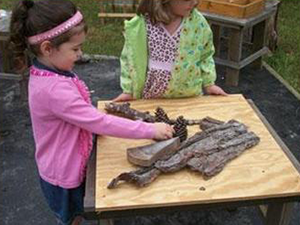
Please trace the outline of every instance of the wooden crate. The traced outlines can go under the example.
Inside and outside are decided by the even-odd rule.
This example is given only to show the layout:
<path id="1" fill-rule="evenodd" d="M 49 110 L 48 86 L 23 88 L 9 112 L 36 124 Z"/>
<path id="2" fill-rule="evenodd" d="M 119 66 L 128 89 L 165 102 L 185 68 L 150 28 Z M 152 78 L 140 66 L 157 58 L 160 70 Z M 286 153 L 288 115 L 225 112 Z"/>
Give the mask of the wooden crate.
<path id="1" fill-rule="evenodd" d="M 198 9 L 201 11 L 213 13 L 222 15 L 227 16 L 239 18 L 246 18 L 257 15 L 258 14 L 263 11 L 263 10 L 265 6 L 265 0 L 201 0 L 199 6 L 198 4 Z"/>

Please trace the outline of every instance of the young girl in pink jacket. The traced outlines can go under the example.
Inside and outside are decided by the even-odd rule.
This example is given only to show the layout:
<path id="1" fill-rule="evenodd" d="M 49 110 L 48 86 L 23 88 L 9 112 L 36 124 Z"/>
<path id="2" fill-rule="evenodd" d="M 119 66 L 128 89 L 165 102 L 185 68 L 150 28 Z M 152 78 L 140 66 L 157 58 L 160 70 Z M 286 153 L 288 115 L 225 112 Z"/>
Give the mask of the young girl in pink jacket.
<path id="1" fill-rule="evenodd" d="M 42 191 L 50 207 L 57 217 L 59 224 L 79 224 L 79 216 L 83 211 L 83 206 L 85 171 L 92 147 L 92 133 L 123 138 L 146 139 L 166 139 L 172 137 L 173 129 L 168 125 L 161 123 L 150 124 L 138 121 L 132 121 L 99 112 L 91 103 L 88 89 L 85 85 L 72 70 L 75 62 L 82 54 L 81 47 L 85 39 L 87 28 L 82 15 L 77 9 L 74 4 L 68 1 L 54 0 L 47 0 L 43 1 L 22 1 L 18 3 L 13 11 L 11 23 L 11 43 L 20 62 L 24 57 L 24 52 L 27 48 L 36 56 L 30 69 L 29 90 L 29 104 L 36 150 L 35 156 L 40 177 Z"/>

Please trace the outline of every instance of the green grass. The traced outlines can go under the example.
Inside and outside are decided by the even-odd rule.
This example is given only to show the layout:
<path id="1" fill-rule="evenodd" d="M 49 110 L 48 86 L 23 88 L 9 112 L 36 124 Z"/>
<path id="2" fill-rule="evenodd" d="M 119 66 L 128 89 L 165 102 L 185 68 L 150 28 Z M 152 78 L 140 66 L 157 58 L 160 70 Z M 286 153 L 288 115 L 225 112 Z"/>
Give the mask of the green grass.
<path id="1" fill-rule="evenodd" d="M 300 31 L 299 27 L 300 21 L 300 0 L 282 0 L 279 13 L 278 30 L 279 38 L 278 49 L 274 52 L 272 56 L 265 59 L 266 62 L 279 74 L 300 94 Z"/>
<path id="2" fill-rule="evenodd" d="M 300 31 L 299 27 L 300 21 L 300 0 L 282 0 L 282 3 L 280 7 L 278 24 L 279 42 L 278 48 L 270 57 L 265 57 L 265 61 L 276 71 L 293 87 L 300 93 Z M 72 0 L 80 8 L 84 15 L 89 27 L 89 30 L 87 40 L 84 45 L 83 49 L 85 53 L 94 54 L 99 54 L 119 56 L 123 45 L 123 35 L 122 37 L 123 24 L 121 20 L 113 21 L 109 22 L 104 25 L 101 25 L 100 20 L 97 15 L 99 10 L 99 0 Z M 17 0 L 1 0 L 0 8 L 11 9 L 14 4 Z"/>
<path id="3" fill-rule="evenodd" d="M 101 54 L 119 56 L 124 42 L 122 34 L 123 27 L 123 23 L 120 19 L 114 22 L 105 23 L 103 26 L 100 22 L 100 19 L 98 18 L 99 6 L 99 1 L 91 0 L 76 0 L 72 2 L 74 2 L 80 9 L 83 13 L 87 22 L 89 29 L 87 39 L 83 49 L 86 53 L 93 54 Z"/>
<path id="4" fill-rule="evenodd" d="M 84 15 L 86 21 L 89 26 L 87 39 L 83 47 L 83 52 L 90 54 L 101 54 L 119 56 L 124 42 L 122 33 L 123 27 L 123 23 L 120 19 L 114 22 L 109 22 L 104 25 L 100 24 L 100 19 L 98 18 L 99 6 L 99 0 L 73 0 L 73 1 Z M 16 2 L 19 0 L 0 0 L 0 8 L 2 9 L 11 10 Z"/>

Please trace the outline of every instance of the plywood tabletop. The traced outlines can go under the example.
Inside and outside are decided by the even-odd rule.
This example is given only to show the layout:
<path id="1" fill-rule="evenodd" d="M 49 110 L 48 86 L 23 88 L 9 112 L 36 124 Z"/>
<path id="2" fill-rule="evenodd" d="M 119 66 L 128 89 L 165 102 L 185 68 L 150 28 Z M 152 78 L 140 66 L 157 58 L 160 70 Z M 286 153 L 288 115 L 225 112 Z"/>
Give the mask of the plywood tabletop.
<path id="1" fill-rule="evenodd" d="M 256 200 L 275 197 L 281 197 L 300 196 L 300 177 L 299 173 L 274 139 L 247 101 L 242 95 L 231 95 L 227 97 L 213 96 L 171 100 L 140 100 L 131 102 L 132 108 L 153 113 L 157 106 L 163 107 L 171 119 L 183 114 L 186 119 L 200 119 L 208 116 L 225 121 L 235 119 L 247 125 L 251 131 L 255 132 L 261 139 L 260 143 L 226 165 L 222 172 L 208 180 L 204 180 L 200 174 L 187 169 L 171 174 L 163 174 L 147 187 L 140 188 L 128 183 L 122 183 L 115 189 L 107 189 L 107 184 L 121 173 L 138 169 L 126 160 L 126 148 L 152 143 L 152 140 L 131 140 L 102 136 L 98 138 L 96 162 L 96 182 L 95 205 L 96 211 L 104 211 L 174 206 L 210 203 L 218 203 L 245 200 Z M 198 126 L 189 126 L 189 137 L 199 130 Z M 98 106 L 99 110 L 103 110 L 105 101 L 99 101 Z"/>

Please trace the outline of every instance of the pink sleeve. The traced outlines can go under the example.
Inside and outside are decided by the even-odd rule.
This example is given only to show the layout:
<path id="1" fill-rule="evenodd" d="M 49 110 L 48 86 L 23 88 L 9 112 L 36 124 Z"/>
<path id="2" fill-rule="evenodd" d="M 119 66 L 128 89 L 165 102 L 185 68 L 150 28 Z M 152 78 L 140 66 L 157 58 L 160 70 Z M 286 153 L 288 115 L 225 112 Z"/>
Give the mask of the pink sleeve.
<path id="1" fill-rule="evenodd" d="M 125 138 L 140 139 L 153 139 L 155 134 L 154 125 L 152 124 L 139 121 L 134 121 L 114 116 L 99 112 L 95 107 L 85 102 L 80 94 L 74 84 L 67 80 L 66 81 L 57 83 L 50 91 L 49 95 L 50 97 L 49 102 L 49 106 L 52 112 L 58 117 L 67 122 L 96 134 Z"/>

